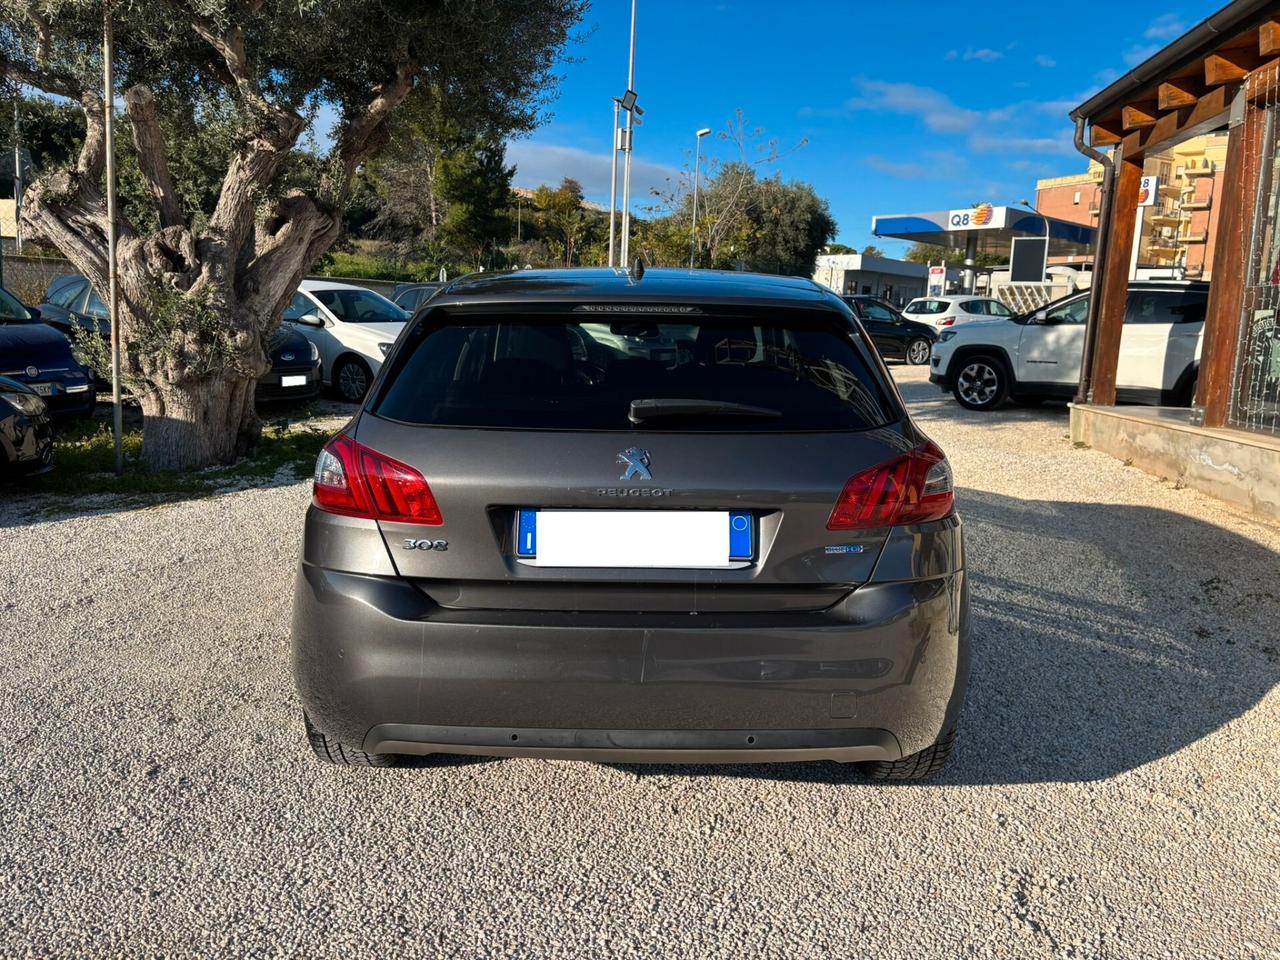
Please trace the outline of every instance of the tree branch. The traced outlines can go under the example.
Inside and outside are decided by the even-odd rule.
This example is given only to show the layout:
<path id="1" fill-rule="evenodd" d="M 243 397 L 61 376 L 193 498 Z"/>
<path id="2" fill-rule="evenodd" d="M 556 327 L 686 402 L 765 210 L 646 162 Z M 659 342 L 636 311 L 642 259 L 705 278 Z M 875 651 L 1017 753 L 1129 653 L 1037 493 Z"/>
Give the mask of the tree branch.
<path id="1" fill-rule="evenodd" d="M 338 204 L 344 200 L 355 172 L 361 163 L 373 156 L 385 145 L 388 137 L 386 121 L 412 90 L 418 65 L 403 57 L 397 64 L 393 79 L 374 88 L 373 95 L 361 116 L 344 124 L 334 151 L 339 161 L 340 181 L 328 183 L 329 192 Z"/>
<path id="2" fill-rule="evenodd" d="M 102 98 L 96 91 L 83 91 L 79 96 L 86 123 L 85 136 L 77 162 L 76 173 L 83 180 L 96 185 L 102 174 L 105 163 L 105 122 L 104 103 Z"/>
<path id="3" fill-rule="evenodd" d="M 137 146 L 139 166 L 146 187 L 157 204 L 161 228 L 180 224 L 182 220 L 180 204 L 168 165 L 163 133 L 159 125 L 154 95 L 148 85 L 138 84 L 126 91 L 124 98 Z"/>

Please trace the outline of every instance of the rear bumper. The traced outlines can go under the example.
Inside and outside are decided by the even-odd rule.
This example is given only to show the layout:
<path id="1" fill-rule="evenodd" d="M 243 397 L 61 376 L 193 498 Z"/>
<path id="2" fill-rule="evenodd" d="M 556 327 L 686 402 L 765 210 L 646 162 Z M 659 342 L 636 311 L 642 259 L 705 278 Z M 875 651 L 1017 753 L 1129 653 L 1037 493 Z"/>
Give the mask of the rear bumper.
<path id="1" fill-rule="evenodd" d="M 968 587 L 963 569 L 932 579 L 865 584 L 823 613 L 714 615 L 451 610 L 439 606 L 408 582 L 396 578 L 342 573 L 304 562 L 298 574 L 293 613 L 293 666 L 303 706 L 317 727 L 344 742 L 377 753 L 444 753 L 664 762 L 893 759 L 926 748 L 954 725 L 967 679 L 969 631 Z"/>
<path id="2" fill-rule="evenodd" d="M 321 365 L 318 360 L 305 367 L 285 369 L 281 368 L 274 368 L 258 380 L 255 396 L 260 400 L 285 400 L 308 399 L 318 396 L 321 388 Z M 282 378 L 288 376 L 305 376 L 307 381 L 303 384 L 287 387 L 281 386 Z"/>

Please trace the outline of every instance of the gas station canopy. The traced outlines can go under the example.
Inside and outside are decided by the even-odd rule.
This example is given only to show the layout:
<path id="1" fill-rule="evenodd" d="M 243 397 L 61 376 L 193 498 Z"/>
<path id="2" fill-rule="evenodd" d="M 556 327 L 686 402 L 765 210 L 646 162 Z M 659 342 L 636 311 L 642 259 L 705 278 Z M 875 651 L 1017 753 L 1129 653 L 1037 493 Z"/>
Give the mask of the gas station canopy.
<path id="1" fill-rule="evenodd" d="M 924 213 L 874 216 L 872 227 L 875 236 L 1009 257 L 1014 237 L 1043 238 L 1048 228 L 1049 242 L 1048 257 L 1081 257 L 1090 255 L 1097 230 L 1093 227 L 1042 216 L 1022 208 L 983 203 L 971 208 Z"/>

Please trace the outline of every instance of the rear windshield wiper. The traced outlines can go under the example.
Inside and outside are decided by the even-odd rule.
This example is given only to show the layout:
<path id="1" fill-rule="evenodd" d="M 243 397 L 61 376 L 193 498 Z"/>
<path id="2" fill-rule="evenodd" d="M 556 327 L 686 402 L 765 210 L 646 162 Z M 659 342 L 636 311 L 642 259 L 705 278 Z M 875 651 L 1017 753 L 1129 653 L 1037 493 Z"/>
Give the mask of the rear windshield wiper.
<path id="1" fill-rule="evenodd" d="M 670 398 L 635 399 L 630 404 L 629 419 L 634 425 L 650 419 L 669 417 L 708 416 L 728 416 L 766 418 L 780 418 L 783 414 L 779 410 L 732 402 Z"/>

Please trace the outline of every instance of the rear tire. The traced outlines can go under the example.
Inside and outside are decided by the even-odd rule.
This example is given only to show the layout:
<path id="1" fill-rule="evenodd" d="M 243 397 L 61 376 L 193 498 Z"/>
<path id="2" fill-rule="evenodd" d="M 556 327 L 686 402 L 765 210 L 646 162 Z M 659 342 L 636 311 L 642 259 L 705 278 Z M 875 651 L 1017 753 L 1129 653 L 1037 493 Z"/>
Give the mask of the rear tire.
<path id="1" fill-rule="evenodd" d="M 894 761 L 878 761 L 859 764 L 859 768 L 866 778 L 876 781 L 918 781 L 933 777 L 944 769 L 954 748 L 957 737 L 957 729 L 953 727 L 937 742 L 923 750 Z"/>
<path id="2" fill-rule="evenodd" d="M 953 393 L 958 402 L 967 409 L 982 411 L 992 410 L 1005 400 L 1010 390 L 1010 377 L 1002 362 L 992 357 L 984 356 L 972 356 L 961 360 L 954 382 Z"/>
<path id="3" fill-rule="evenodd" d="M 932 348 L 930 342 L 922 337 L 909 341 L 905 349 L 905 357 L 908 364 L 913 365 L 924 365 L 929 363 Z"/>
<path id="4" fill-rule="evenodd" d="M 398 758 L 391 754 L 371 754 L 342 744 L 316 728 L 304 712 L 303 718 L 308 742 L 317 758 L 327 763 L 339 765 L 374 767 L 388 767 L 395 766 Z"/>

